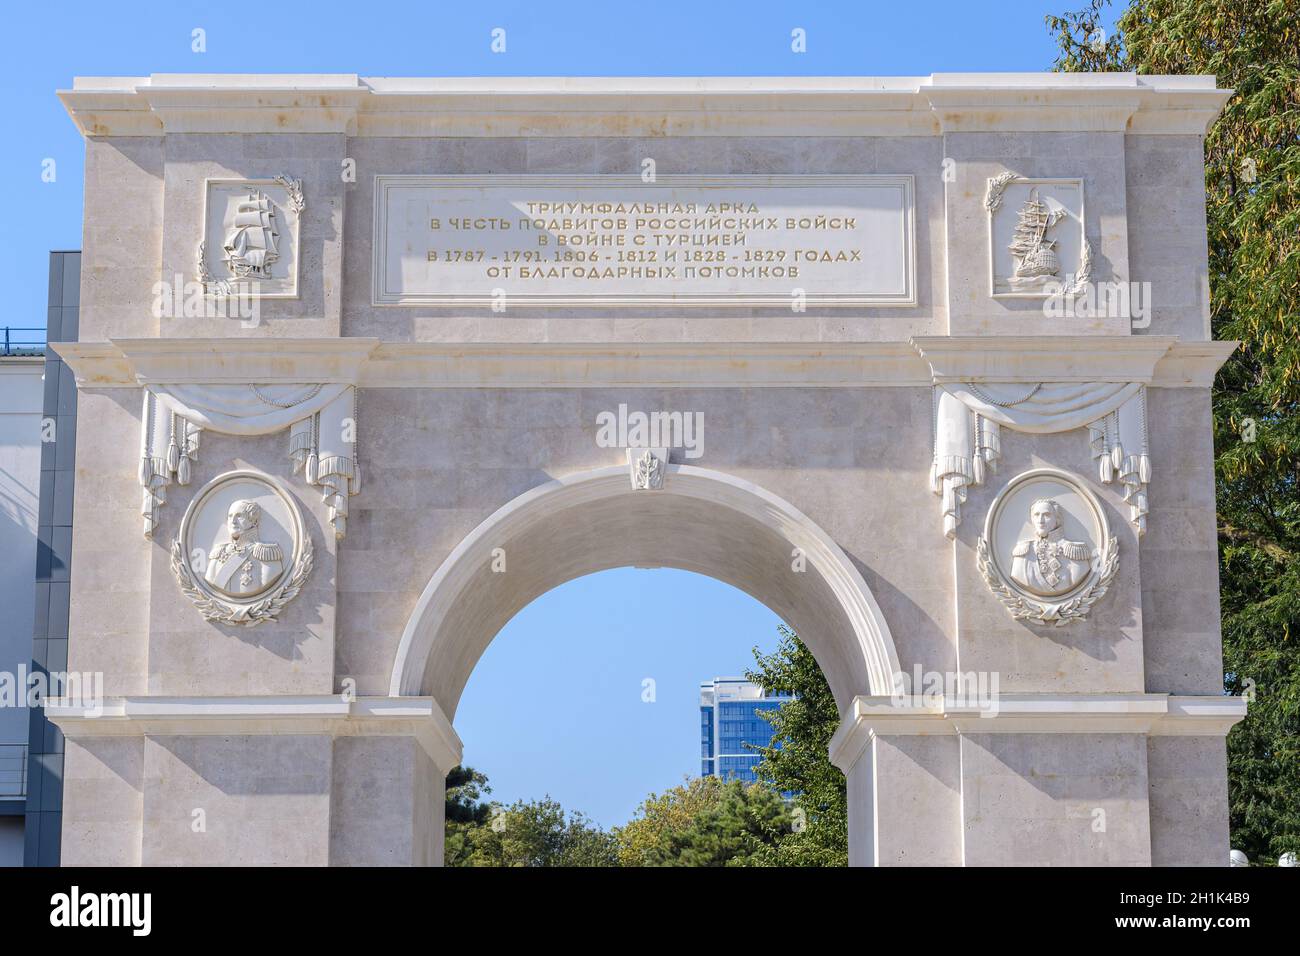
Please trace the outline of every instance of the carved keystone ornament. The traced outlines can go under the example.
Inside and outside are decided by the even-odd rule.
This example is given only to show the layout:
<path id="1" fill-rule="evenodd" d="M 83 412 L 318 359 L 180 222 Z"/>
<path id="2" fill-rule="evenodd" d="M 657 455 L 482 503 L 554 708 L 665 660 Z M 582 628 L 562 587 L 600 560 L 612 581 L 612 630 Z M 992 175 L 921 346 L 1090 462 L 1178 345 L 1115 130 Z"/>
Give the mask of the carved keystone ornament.
<path id="1" fill-rule="evenodd" d="M 1060 627 L 1086 617 L 1094 603 L 1104 596 L 1118 569 L 1118 548 L 1102 506 L 1093 493 L 1077 477 L 1058 469 L 1038 468 L 1014 477 L 992 502 L 977 549 L 977 565 L 990 589 L 1017 619 Z"/>
<path id="2" fill-rule="evenodd" d="M 625 449 L 633 490 L 659 490 L 663 488 L 666 466 L 669 459 L 669 450 L 665 447 L 633 447 Z"/>
<path id="3" fill-rule="evenodd" d="M 209 621 L 249 627 L 272 620 L 299 592 L 312 571 L 313 549 L 297 503 L 278 480 L 254 471 L 232 471 L 214 478 L 194 498 L 184 514 L 177 537 L 172 546 L 171 566 L 183 592 Z"/>

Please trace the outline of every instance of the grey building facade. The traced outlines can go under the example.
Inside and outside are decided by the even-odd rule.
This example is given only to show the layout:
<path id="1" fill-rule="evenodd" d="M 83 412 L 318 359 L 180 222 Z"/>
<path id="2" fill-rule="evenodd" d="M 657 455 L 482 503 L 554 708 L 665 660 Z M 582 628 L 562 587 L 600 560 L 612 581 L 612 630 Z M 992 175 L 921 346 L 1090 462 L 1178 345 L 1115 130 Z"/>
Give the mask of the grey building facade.
<path id="1" fill-rule="evenodd" d="M 77 394 L 73 372 L 51 349 L 45 357 L 44 418 L 54 420 L 54 440 L 42 444 L 37 560 L 35 575 L 35 615 L 31 667 L 34 672 L 64 672 L 67 668 L 72 529 L 75 464 Z M 46 719 L 42 708 L 30 711 L 24 861 L 27 866 L 57 866 L 60 861 L 62 817 L 64 741 L 60 730 Z M 50 258 L 47 336 L 50 342 L 75 341 L 78 337 L 81 251 L 54 251 Z"/>

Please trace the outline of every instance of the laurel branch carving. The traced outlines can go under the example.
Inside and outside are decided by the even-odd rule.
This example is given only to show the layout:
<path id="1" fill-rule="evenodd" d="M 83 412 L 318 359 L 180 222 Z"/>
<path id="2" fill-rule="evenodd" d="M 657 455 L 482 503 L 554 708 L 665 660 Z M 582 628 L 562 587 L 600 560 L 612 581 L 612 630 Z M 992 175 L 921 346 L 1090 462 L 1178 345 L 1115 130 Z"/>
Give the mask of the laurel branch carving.
<path id="1" fill-rule="evenodd" d="M 297 214 L 301 214 L 305 209 L 305 198 L 301 179 L 294 178 L 286 174 L 282 174 L 275 176 L 273 181 L 281 185 L 286 189 L 288 196 L 288 203 L 290 210 Z"/>
<path id="2" fill-rule="evenodd" d="M 1003 199 L 1003 194 L 1008 184 L 1018 178 L 1016 173 L 1006 171 L 988 180 L 984 206 L 988 212 L 992 213 L 997 211 L 1001 206 Z"/>
<path id="3" fill-rule="evenodd" d="M 1111 536 L 1100 556 L 1099 564 L 1090 577 L 1090 584 L 1075 597 L 1059 604 L 1041 602 L 1027 598 L 1011 587 L 992 560 L 987 539 L 980 537 L 977 544 L 977 567 L 991 591 L 1016 619 L 1062 627 L 1074 621 L 1085 619 L 1093 604 L 1105 595 L 1118 569 L 1118 554 L 1117 539 Z"/>
<path id="4" fill-rule="evenodd" d="M 232 283 L 226 279 L 218 279 L 212 275 L 208 267 L 206 259 L 206 240 L 201 240 L 198 245 L 197 252 L 197 263 L 198 281 L 204 287 L 204 291 L 217 297 L 225 297 L 232 294 Z"/>
<path id="5" fill-rule="evenodd" d="M 1093 255 L 1090 243 L 1085 239 L 1082 246 L 1079 269 L 1072 282 L 1060 293 L 1065 296 L 1077 295 L 1083 292 L 1084 288 L 1091 280 L 1092 263 Z"/>
<path id="6" fill-rule="evenodd" d="M 265 597 L 252 604 L 239 604 L 226 601 L 209 593 L 200 587 L 186 558 L 180 537 L 173 541 L 171 552 L 171 567 L 182 591 L 195 605 L 206 620 L 224 624 L 252 627 L 264 622 L 274 622 L 278 614 L 300 591 L 310 574 L 314 557 L 312 544 L 309 538 L 305 538 L 302 552 L 288 576 Z"/>

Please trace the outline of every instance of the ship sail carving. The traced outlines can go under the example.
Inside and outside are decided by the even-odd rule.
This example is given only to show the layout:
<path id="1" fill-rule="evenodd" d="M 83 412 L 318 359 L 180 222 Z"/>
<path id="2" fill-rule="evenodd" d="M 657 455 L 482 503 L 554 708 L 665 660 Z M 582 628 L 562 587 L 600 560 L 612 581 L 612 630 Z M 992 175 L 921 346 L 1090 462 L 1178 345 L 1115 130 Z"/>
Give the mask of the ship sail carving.
<path id="1" fill-rule="evenodd" d="M 271 267 L 279 258 L 278 240 L 279 236 L 275 205 L 261 190 L 254 190 L 248 197 L 240 201 L 237 205 L 231 229 L 223 244 L 228 266 L 233 275 L 240 278 L 271 279 Z"/>
<path id="2" fill-rule="evenodd" d="M 1008 248 L 1016 262 L 1011 281 L 1013 285 L 1037 283 L 1058 275 L 1060 271 L 1060 260 L 1055 250 L 1056 240 L 1046 237 L 1046 232 L 1065 214 L 1063 209 L 1050 207 L 1039 199 L 1038 191 L 1035 187 L 1018 213 L 1018 219 Z"/>

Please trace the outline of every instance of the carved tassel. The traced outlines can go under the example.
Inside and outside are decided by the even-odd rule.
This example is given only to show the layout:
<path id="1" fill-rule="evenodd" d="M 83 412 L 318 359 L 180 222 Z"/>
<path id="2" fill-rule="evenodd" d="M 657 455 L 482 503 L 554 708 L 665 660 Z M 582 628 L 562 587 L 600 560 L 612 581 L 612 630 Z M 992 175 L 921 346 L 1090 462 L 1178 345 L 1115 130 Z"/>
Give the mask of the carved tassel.
<path id="1" fill-rule="evenodd" d="M 152 420 L 152 393 L 146 388 L 143 393 L 141 444 L 141 462 L 139 476 L 139 483 L 146 488 L 152 476 L 152 457 L 153 447 Z"/>
<path id="2" fill-rule="evenodd" d="M 985 421 L 985 439 L 986 443 L 985 454 L 985 459 L 990 473 L 996 473 L 1001 455 L 1000 438 L 1001 424 Z"/>
<path id="3" fill-rule="evenodd" d="M 1139 479 L 1144 484 L 1148 484 L 1151 479 L 1151 466 L 1148 454 L 1143 453 L 1139 459 Z"/>
<path id="4" fill-rule="evenodd" d="M 937 495 L 941 494 L 942 490 L 939 482 L 938 473 L 938 462 L 936 457 L 932 462 L 930 473 L 930 486 L 933 493 Z"/>
<path id="5" fill-rule="evenodd" d="M 1099 459 L 1100 471 L 1100 481 L 1107 484 L 1111 483 L 1113 479 L 1113 464 L 1111 456 L 1105 455 Z"/>
<path id="6" fill-rule="evenodd" d="M 985 480 L 985 462 L 983 456 L 977 452 L 973 459 L 973 483 L 977 485 L 983 485 Z"/>
<path id="7" fill-rule="evenodd" d="M 1122 445 L 1117 442 L 1112 448 L 1110 454 L 1111 463 L 1115 469 L 1121 469 L 1123 464 L 1123 450 Z"/>
<path id="8" fill-rule="evenodd" d="M 177 480 L 180 485 L 185 486 L 190 483 L 192 470 L 190 457 L 185 455 L 180 457 L 177 469 Z"/>
<path id="9" fill-rule="evenodd" d="M 360 493 L 362 481 L 361 474 L 361 467 L 359 459 L 354 461 L 350 492 L 355 495 Z"/>
<path id="10" fill-rule="evenodd" d="M 175 472 L 178 466 L 180 454 L 178 445 L 176 439 L 176 420 L 174 414 L 170 416 L 169 425 L 169 442 L 166 454 L 166 464 L 169 472 Z"/>
<path id="11" fill-rule="evenodd" d="M 309 485 L 317 485 L 319 476 L 318 432 L 319 428 L 319 414 L 312 416 L 310 426 L 311 433 L 309 451 L 304 470 L 305 479 Z"/>

